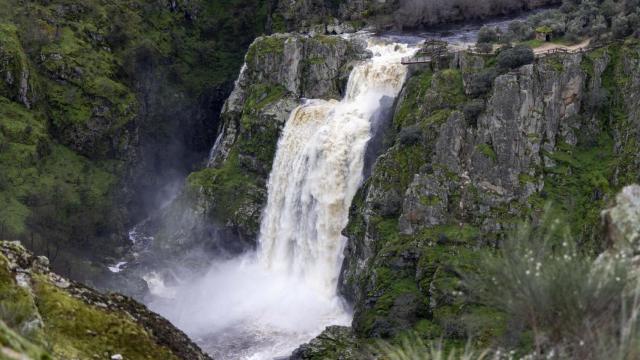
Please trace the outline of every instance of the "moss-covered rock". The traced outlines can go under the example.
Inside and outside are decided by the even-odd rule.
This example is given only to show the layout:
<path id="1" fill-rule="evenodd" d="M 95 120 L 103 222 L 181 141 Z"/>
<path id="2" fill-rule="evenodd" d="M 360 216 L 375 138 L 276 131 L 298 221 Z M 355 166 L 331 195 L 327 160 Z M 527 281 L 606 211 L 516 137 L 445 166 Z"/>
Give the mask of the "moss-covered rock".
<path id="1" fill-rule="evenodd" d="M 277 34 L 258 38 L 251 46 L 246 56 L 245 65 L 231 95 L 225 104 L 222 114 L 223 123 L 220 135 L 213 149 L 207 168 L 193 173 L 188 177 L 183 194 L 160 214 L 154 244 L 157 248 L 171 253 L 178 243 L 182 249 L 198 246 L 220 252 L 220 250 L 236 253 L 254 246 L 259 229 L 261 214 L 267 198 L 267 184 L 280 133 L 292 110 L 299 105 L 302 98 L 341 99 L 352 64 L 367 55 L 360 41 L 320 35 L 316 36 L 307 36 L 296 34 Z"/>
<path id="2" fill-rule="evenodd" d="M 62 359 L 109 358 L 117 353 L 128 359 L 210 359 L 184 335 L 167 321 L 134 301 L 119 294 L 104 295 L 84 286 L 49 272 L 47 258 L 35 257 L 16 242 L 0 242 L 0 342 L 2 354 L 13 360 L 12 354 L 21 353 L 33 359 Z"/>
<path id="3" fill-rule="evenodd" d="M 244 53 L 253 39 L 266 31 L 268 4 L 261 0 L 236 0 L 213 4 L 205 1 L 143 2 L 136 0 L 110 2 L 91 0 L 78 3 L 62 0 L 44 2 L 0 0 L 0 156 L 3 166 L 0 176 L 0 200 L 5 206 L 0 211 L 0 238 L 21 239 L 36 252 L 50 255 L 54 268 L 84 281 L 87 267 L 76 265 L 88 260 L 104 263 L 108 257 L 117 257 L 128 243 L 125 229 L 145 216 L 166 200 L 165 187 L 187 174 L 206 157 L 215 138 L 220 111 L 241 66 Z"/>
<path id="4" fill-rule="evenodd" d="M 504 316 L 498 310 L 477 306 L 467 296 L 459 274 L 475 271 L 479 254 L 495 245 L 519 220 L 537 218 L 548 203 L 568 216 L 574 232 L 584 239 L 583 249 L 597 251 L 603 245 L 595 241 L 599 225 L 599 214 L 613 194 L 623 185 L 636 181 L 639 173 L 636 138 L 638 59 L 638 44 L 630 40 L 622 45 L 614 45 L 582 55 L 553 55 L 507 73 L 493 73 L 487 91 L 469 91 L 474 76 L 492 67 L 494 58 L 461 54 L 451 69 L 417 71 L 408 81 L 399 100 L 394 118 L 395 130 L 388 136 L 396 140 L 378 160 L 371 176 L 355 198 L 346 232 L 349 239 L 341 279 L 341 291 L 354 305 L 354 330 L 359 337 L 396 337 L 409 330 L 416 331 L 424 338 L 439 338 L 464 343 L 469 336 L 485 344 L 505 330 Z"/>

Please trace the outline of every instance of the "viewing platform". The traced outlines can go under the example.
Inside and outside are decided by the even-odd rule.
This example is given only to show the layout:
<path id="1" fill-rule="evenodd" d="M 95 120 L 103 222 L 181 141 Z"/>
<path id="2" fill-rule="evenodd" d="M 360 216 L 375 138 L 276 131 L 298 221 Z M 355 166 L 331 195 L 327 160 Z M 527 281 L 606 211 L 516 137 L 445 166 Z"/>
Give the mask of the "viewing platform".
<path id="1" fill-rule="evenodd" d="M 401 64 L 406 65 L 417 64 L 428 63 L 432 62 L 432 57 L 430 56 L 414 56 L 410 57 L 405 57 L 401 59 Z"/>

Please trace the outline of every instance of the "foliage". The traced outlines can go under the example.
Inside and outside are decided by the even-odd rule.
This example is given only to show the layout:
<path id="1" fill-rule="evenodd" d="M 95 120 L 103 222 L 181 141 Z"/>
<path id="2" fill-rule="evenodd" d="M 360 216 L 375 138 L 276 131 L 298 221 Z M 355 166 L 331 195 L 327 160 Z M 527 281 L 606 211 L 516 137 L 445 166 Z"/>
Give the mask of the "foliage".
<path id="1" fill-rule="evenodd" d="M 526 332 L 519 334 L 523 342 L 528 330 L 532 332 L 536 354 L 546 353 L 551 350 L 576 358 L 596 358 L 600 340 L 616 339 L 620 326 L 620 319 L 625 319 L 626 311 L 636 311 L 636 284 L 631 260 L 623 252 L 595 260 L 578 249 L 578 241 L 570 234 L 569 227 L 547 208 L 547 212 L 537 225 L 525 224 L 507 238 L 502 244 L 498 254 L 484 256 L 479 266 L 483 271 L 466 274 L 466 287 L 479 302 L 505 311 L 509 316 L 513 329 L 524 328 Z"/>
<path id="2" fill-rule="evenodd" d="M 22 240 L 40 254 L 50 255 L 60 249 L 64 256 L 111 256 L 125 238 L 124 227 L 144 213 L 141 205 L 150 197 L 138 188 L 152 188 L 166 176 L 175 176 L 175 172 L 186 172 L 207 152 L 215 134 L 218 111 L 241 65 L 245 51 L 253 39 L 265 31 L 268 3 L 263 0 L 204 1 L 149 3 L 137 0 L 111 1 L 90 0 L 74 3 L 66 0 L 32 1 L 0 0 L 0 69 L 3 74 L 0 84 L 0 160 L 3 165 L 0 175 L 0 237 Z M 60 257 L 51 259 L 55 268 L 65 271 Z"/>
<path id="3" fill-rule="evenodd" d="M 499 35 L 496 29 L 496 28 L 488 26 L 484 26 L 479 30 L 478 35 L 478 43 L 490 43 L 497 42 L 499 38 Z"/>
<path id="4" fill-rule="evenodd" d="M 497 66 L 501 69 L 505 69 L 505 70 L 517 68 L 524 65 L 531 64 L 534 60 L 534 55 L 533 51 L 530 47 L 522 45 L 517 45 L 517 46 L 503 50 L 498 54 L 497 60 Z"/>
<path id="5" fill-rule="evenodd" d="M 468 346 L 461 351 L 455 348 L 451 349 L 445 349 L 444 345 L 440 342 L 425 343 L 420 337 L 414 334 L 410 334 L 402 337 L 400 344 L 394 344 L 383 341 L 379 341 L 372 347 L 370 351 L 375 354 L 379 354 L 381 358 L 388 360 L 480 360 L 493 358 L 498 360 L 500 355 L 492 357 L 489 351 L 486 350 L 481 352 L 475 351 Z"/>

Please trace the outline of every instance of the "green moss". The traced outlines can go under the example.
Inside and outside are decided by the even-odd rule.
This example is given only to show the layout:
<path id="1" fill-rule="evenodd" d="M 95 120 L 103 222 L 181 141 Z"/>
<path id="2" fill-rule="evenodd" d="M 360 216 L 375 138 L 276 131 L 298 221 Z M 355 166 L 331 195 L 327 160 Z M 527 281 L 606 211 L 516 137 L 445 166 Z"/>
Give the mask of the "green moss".
<path id="1" fill-rule="evenodd" d="M 24 357 L 7 357 L 11 354 L 17 356 L 26 356 L 26 359 L 37 360 L 49 360 L 53 358 L 44 350 L 39 346 L 37 346 L 15 332 L 2 321 L 0 321 L 0 357 L 3 359 L 11 360 L 19 358 L 21 359 Z"/>
<path id="2" fill-rule="evenodd" d="M 491 145 L 483 143 L 483 144 L 476 145 L 476 149 L 486 157 L 495 162 L 497 161 L 497 155 Z"/>
<path id="3" fill-rule="evenodd" d="M 433 73 L 430 71 L 425 71 L 413 76 L 406 83 L 404 93 L 404 99 L 400 103 L 393 121 L 395 126 L 399 128 L 409 126 L 414 124 L 419 120 L 421 113 L 419 105 L 420 101 L 424 96 L 427 90 L 431 88 Z"/>
<path id="4" fill-rule="evenodd" d="M 522 173 L 518 176 L 520 184 L 523 185 L 529 183 L 536 183 L 538 179 L 535 177 L 525 173 Z"/>
<path id="5" fill-rule="evenodd" d="M 613 141 L 609 135 L 602 134 L 594 146 L 581 146 L 575 147 L 562 143 L 558 144 L 558 151 L 548 155 L 556 161 L 556 166 L 545 170 L 549 173 L 545 178 L 545 185 L 544 190 L 551 202 L 559 206 L 561 210 L 570 216 L 569 222 L 576 234 L 580 234 L 583 238 L 588 239 L 592 236 L 596 226 L 599 222 L 599 214 L 604 205 L 604 198 L 597 199 L 593 196 L 598 193 L 605 194 L 611 194 L 614 189 L 609 182 L 614 170 L 616 161 L 613 151 Z"/>
<path id="6" fill-rule="evenodd" d="M 14 329 L 19 335 L 26 338 L 30 341 L 39 344 L 43 344 L 43 335 L 38 327 L 31 327 L 27 325 L 31 322 L 38 320 L 38 312 L 34 302 L 28 290 L 17 285 L 13 274 L 9 271 L 7 258 L 0 254 L 0 320 L 10 328 Z"/>
<path id="7" fill-rule="evenodd" d="M 175 359 L 174 355 L 166 348 L 156 344 L 150 334 L 145 331 L 142 327 L 123 315 L 90 305 L 88 305 L 50 284 L 43 278 L 36 277 L 34 287 L 37 301 L 37 305 L 45 324 L 45 330 L 53 346 L 52 350 L 56 357 L 65 358 L 89 358 L 119 353 L 128 359 Z"/>
<path id="8" fill-rule="evenodd" d="M 251 115 L 255 116 L 254 112 L 262 109 L 266 106 L 282 98 L 286 94 L 286 89 L 280 85 L 270 86 L 263 84 L 255 84 L 250 87 L 248 96 L 245 102 L 243 111 L 245 112 L 243 119 L 243 125 L 246 127 L 250 127 Z"/>
<path id="9" fill-rule="evenodd" d="M 287 31 L 284 17 L 280 14 L 279 13 L 272 16 L 272 32 L 277 33 L 283 33 Z"/>
<path id="10" fill-rule="evenodd" d="M 254 199 L 256 192 L 256 178 L 242 168 L 237 152 L 233 151 L 229 156 L 221 168 L 209 168 L 190 174 L 187 180 L 189 191 L 194 192 L 202 191 L 213 200 L 213 212 L 212 216 L 219 221 L 229 221 L 233 222 L 244 221 L 250 221 L 250 219 L 241 219 L 237 218 L 239 210 L 247 203 L 257 201 Z M 248 227 L 256 231 L 258 224 L 247 224 Z"/>
<path id="11" fill-rule="evenodd" d="M 19 91 L 20 83 L 23 73 L 29 73 L 30 71 L 27 55 L 25 53 L 18 36 L 18 30 L 15 25 L 4 23 L 0 23 L 0 57 L 2 60 L 0 67 L 5 78 L 11 77 L 13 81 L 0 81 L 0 95 L 12 99 L 17 99 Z"/>
<path id="12" fill-rule="evenodd" d="M 255 41 L 249 49 L 246 56 L 247 61 L 252 62 L 258 61 L 258 59 L 268 55 L 275 55 L 284 53 L 284 44 L 287 38 L 282 36 L 268 36 L 266 37 L 262 37 Z"/>
<path id="13" fill-rule="evenodd" d="M 434 206 L 442 203 L 442 199 L 435 195 L 429 195 L 427 196 L 422 196 L 418 199 L 422 205 L 429 206 Z"/>
<path id="14" fill-rule="evenodd" d="M 417 335 L 424 339 L 436 339 L 442 336 L 442 330 L 440 326 L 434 323 L 431 320 L 423 319 L 418 321 L 414 327 L 414 330 Z"/>
<path id="15" fill-rule="evenodd" d="M 69 234 L 72 228 L 76 228 L 78 238 L 95 236 L 79 230 L 83 227 L 87 229 L 104 229 L 108 227 L 111 189 L 115 183 L 115 177 L 106 169 L 102 169 L 87 159 L 79 156 L 68 148 L 50 142 L 42 115 L 25 108 L 4 98 L 0 98 L 0 133 L 3 139 L 0 149 L 0 161 L 4 166 L 0 176 L 0 198 L 4 205 L 0 210 L 0 235 L 10 238 L 25 237 L 27 232 L 55 221 L 57 231 L 47 231 L 47 235 L 51 241 L 70 242 Z"/>
<path id="16" fill-rule="evenodd" d="M 555 71 L 560 72 L 564 71 L 564 66 L 563 62 L 564 56 L 560 55 L 551 55 L 553 56 L 548 56 L 544 58 L 544 61 Z"/>
<path id="17" fill-rule="evenodd" d="M 459 69 L 446 69 L 436 73 L 433 78 L 433 87 L 437 94 L 442 97 L 442 106 L 447 106 L 451 107 L 463 103 L 466 98 L 464 94 L 462 75 Z"/>

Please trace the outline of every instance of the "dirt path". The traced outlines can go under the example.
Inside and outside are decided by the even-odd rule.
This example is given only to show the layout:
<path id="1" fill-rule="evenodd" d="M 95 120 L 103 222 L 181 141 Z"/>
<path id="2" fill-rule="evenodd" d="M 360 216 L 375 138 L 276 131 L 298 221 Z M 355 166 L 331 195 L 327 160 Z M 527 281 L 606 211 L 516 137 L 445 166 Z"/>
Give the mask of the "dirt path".
<path id="1" fill-rule="evenodd" d="M 535 55 L 541 55 L 546 53 L 554 49 L 564 49 L 570 52 L 574 52 L 588 47 L 592 39 L 587 39 L 582 42 L 574 45 L 568 46 L 559 44 L 551 43 L 546 43 L 538 47 L 533 49 Z"/>

